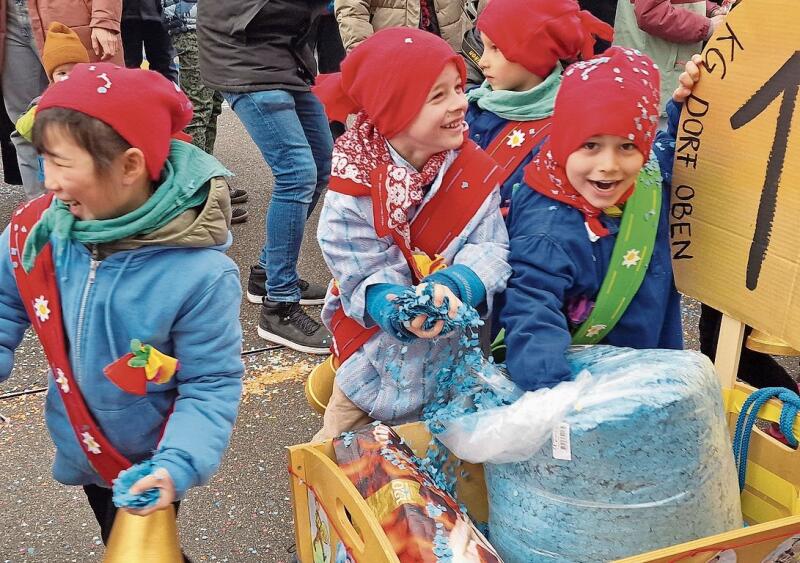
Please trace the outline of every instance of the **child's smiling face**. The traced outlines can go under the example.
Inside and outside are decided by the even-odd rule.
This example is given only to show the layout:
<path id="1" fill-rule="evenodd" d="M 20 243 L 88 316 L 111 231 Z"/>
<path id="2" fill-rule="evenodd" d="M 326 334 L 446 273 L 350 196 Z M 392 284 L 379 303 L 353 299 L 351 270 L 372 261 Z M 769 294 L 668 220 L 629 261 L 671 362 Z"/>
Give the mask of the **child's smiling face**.
<path id="1" fill-rule="evenodd" d="M 407 128 L 389 140 L 392 146 L 413 165 L 419 169 L 432 155 L 448 150 L 457 149 L 463 144 L 466 125 L 464 119 L 467 107 L 461 75 L 454 63 L 450 62 L 443 69 L 430 91 L 419 113 Z"/>
<path id="2" fill-rule="evenodd" d="M 612 135 L 596 135 L 588 139 L 576 150 L 570 154 L 565 165 L 566 175 L 571 184 L 590 204 L 599 209 L 607 208 L 617 203 L 622 196 L 633 184 L 644 163 L 644 157 L 633 142 L 623 137 Z"/>
<path id="3" fill-rule="evenodd" d="M 42 155 L 44 163 L 45 187 L 67 206 L 77 220 L 101 220 L 119 217 L 140 207 L 150 196 L 143 158 L 140 158 L 138 149 L 130 149 L 120 154 L 105 173 L 100 173 L 91 154 L 76 143 L 69 133 L 57 127 L 51 127 L 47 134 L 46 150 Z M 131 179 L 137 174 L 140 178 L 138 182 Z"/>
<path id="4" fill-rule="evenodd" d="M 541 83 L 543 79 L 525 68 L 521 64 L 509 61 L 485 33 L 481 32 L 481 36 L 484 48 L 482 55 L 479 61 L 479 65 L 486 79 L 494 90 L 517 91 L 521 92 L 529 90 Z"/>

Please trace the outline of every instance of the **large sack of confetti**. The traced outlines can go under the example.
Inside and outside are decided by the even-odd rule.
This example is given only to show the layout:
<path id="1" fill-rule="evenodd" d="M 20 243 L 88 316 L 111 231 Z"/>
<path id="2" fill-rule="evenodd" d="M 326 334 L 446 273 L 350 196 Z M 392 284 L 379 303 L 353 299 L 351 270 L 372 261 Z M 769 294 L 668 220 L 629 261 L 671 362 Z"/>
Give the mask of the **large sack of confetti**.
<path id="1" fill-rule="evenodd" d="M 612 560 L 742 527 L 737 478 L 718 380 L 708 359 L 693 351 L 641 350 L 596 346 L 569 351 L 569 359 L 577 380 L 566 383 L 566 391 L 559 393 L 560 385 L 525 404 L 526 394 L 510 406 L 474 414 L 469 424 L 475 429 L 493 427 L 493 451 L 499 443 L 510 443 L 516 462 L 495 463 L 484 458 L 490 509 L 490 540 L 506 563 L 549 561 L 598 562 Z M 546 439 L 527 443 L 536 450 L 526 452 L 519 442 L 520 428 L 503 433 L 501 412 L 521 404 L 525 407 L 516 413 L 516 426 L 543 426 L 548 430 Z"/>

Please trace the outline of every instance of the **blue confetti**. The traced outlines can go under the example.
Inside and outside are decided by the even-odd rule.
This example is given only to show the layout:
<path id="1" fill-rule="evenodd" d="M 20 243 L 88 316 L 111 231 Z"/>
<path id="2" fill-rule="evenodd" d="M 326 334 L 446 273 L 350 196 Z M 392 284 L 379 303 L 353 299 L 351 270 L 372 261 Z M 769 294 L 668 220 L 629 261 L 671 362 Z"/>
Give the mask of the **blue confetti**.
<path id="1" fill-rule="evenodd" d="M 160 496 L 160 489 L 156 488 L 149 489 L 139 494 L 131 494 L 130 489 L 138 480 L 153 473 L 157 467 L 152 460 L 147 460 L 119 473 L 118 478 L 113 481 L 113 494 L 112 499 L 115 506 L 122 508 L 129 508 L 140 509 L 153 506 L 157 503 Z"/>

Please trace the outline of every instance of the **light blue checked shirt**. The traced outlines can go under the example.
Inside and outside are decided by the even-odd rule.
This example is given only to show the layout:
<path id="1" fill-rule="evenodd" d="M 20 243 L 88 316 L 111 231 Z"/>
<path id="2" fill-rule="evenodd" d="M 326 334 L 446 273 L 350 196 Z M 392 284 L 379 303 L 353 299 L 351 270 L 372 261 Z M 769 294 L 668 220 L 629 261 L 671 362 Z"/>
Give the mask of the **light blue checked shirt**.
<path id="1" fill-rule="evenodd" d="M 371 199 L 327 191 L 318 228 L 317 238 L 327 265 L 339 286 L 339 296 L 333 296 L 329 286 L 322 314 L 323 323 L 330 329 L 333 315 L 341 304 L 348 316 L 366 327 L 376 326 L 366 311 L 366 289 L 373 284 L 386 283 L 412 286 L 412 277 L 405 258 L 390 236 L 378 238 L 375 232 Z M 434 398 L 437 375 L 458 344 L 458 335 L 433 340 L 416 339 L 405 345 L 382 331 L 373 336 L 363 347 L 344 362 L 337 372 L 336 382 L 347 397 L 373 418 L 394 424 L 417 420 L 424 405 Z M 511 272 L 508 262 L 508 235 L 499 209 L 500 193 L 496 190 L 486 200 L 459 236 L 452 241 L 442 254 L 447 264 L 462 264 L 472 269 L 483 282 L 487 294 L 485 315 L 489 316 L 494 296 L 503 291 Z M 409 213 L 412 223 L 416 213 L 430 201 L 440 187 L 444 174 L 458 154 L 452 150 L 419 207 L 411 209 Z M 395 164 L 414 168 L 389 146 Z"/>

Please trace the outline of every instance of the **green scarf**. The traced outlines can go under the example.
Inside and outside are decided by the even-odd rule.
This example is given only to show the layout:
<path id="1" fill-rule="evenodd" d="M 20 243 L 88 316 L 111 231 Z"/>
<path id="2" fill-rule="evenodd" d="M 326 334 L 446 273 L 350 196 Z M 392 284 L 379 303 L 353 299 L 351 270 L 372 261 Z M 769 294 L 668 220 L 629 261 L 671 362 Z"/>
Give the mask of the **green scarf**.
<path id="1" fill-rule="evenodd" d="M 493 113 L 504 119 L 515 121 L 531 121 L 552 116 L 556 95 L 561 82 L 562 66 L 558 62 L 550 75 L 540 84 L 529 90 L 520 92 L 501 90 L 494 91 L 486 80 L 482 85 L 467 92 L 467 101 L 476 102 L 479 108 Z"/>
<path id="2" fill-rule="evenodd" d="M 212 177 L 233 175 L 212 156 L 188 143 L 172 139 L 169 154 L 162 173 L 162 181 L 153 194 L 142 206 L 129 213 L 112 219 L 79 221 L 69 210 L 68 206 L 56 199 L 32 229 L 24 246 L 22 264 L 26 273 L 31 270 L 37 257 L 53 236 L 62 243 L 72 239 L 84 244 L 101 244 L 119 240 L 139 234 L 146 234 L 162 227 L 187 210 L 201 205 L 207 199 L 210 188 L 208 182 Z M 58 252 L 59 258 L 63 250 L 63 243 Z"/>

